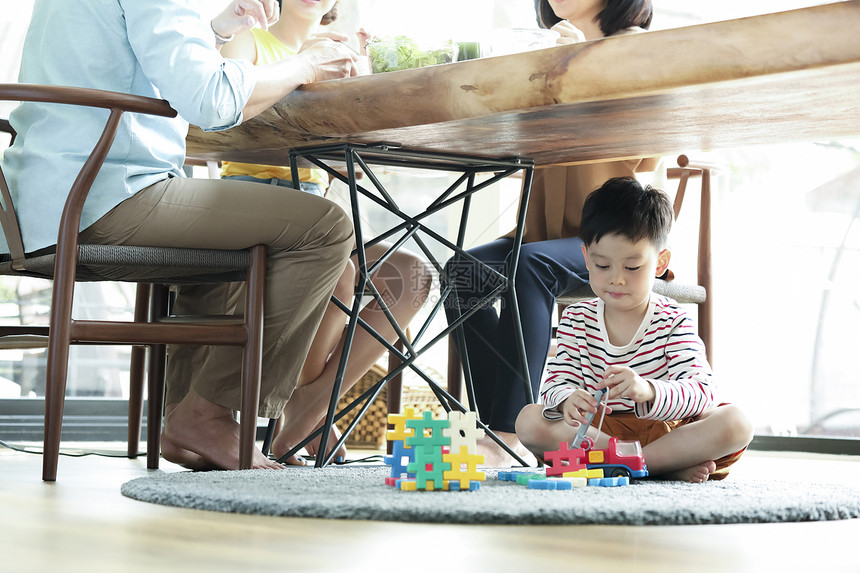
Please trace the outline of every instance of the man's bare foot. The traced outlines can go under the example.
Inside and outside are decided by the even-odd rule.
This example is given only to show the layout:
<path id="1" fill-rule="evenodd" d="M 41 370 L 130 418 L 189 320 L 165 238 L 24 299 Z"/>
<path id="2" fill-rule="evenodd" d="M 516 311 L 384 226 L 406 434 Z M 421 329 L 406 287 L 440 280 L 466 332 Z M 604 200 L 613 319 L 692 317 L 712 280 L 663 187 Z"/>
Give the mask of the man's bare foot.
<path id="1" fill-rule="evenodd" d="M 716 465 L 714 461 L 707 461 L 702 463 L 688 468 L 656 476 L 659 479 L 681 481 L 693 483 L 702 483 L 708 480 L 711 473 L 716 472 Z"/>
<path id="2" fill-rule="evenodd" d="M 522 465 L 517 461 L 497 443 L 488 436 L 485 436 L 477 441 L 477 453 L 484 456 L 484 460 L 483 464 L 479 464 L 480 467 L 497 468 L 518 466 Z M 536 465 L 536 460 L 533 454 L 526 449 L 519 441 L 515 433 L 493 431 L 503 441 L 527 463 L 532 466 Z"/>
<path id="3" fill-rule="evenodd" d="M 161 438 L 161 454 L 164 459 L 181 466 L 196 471 L 204 471 L 218 469 L 199 455 L 191 451 L 181 448 L 177 445 L 162 431 Z M 176 407 L 178 403 L 172 403 L 165 406 L 165 418 L 171 414 Z"/>
<path id="4" fill-rule="evenodd" d="M 239 469 L 239 424 L 233 419 L 231 410 L 204 399 L 192 390 L 172 410 L 165 418 L 163 435 L 170 446 L 169 451 L 165 451 L 165 459 L 183 465 L 187 463 L 196 464 L 201 461 L 209 466 L 220 469 Z M 252 469 L 280 469 L 284 466 L 271 461 L 256 448 L 253 453 Z"/>

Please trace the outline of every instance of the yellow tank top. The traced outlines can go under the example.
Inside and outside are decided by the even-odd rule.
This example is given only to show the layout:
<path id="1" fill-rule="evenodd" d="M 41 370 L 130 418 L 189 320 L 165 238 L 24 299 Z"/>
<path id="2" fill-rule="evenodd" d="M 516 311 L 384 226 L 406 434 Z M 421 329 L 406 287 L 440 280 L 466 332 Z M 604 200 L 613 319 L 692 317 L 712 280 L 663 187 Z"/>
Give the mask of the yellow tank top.
<path id="1" fill-rule="evenodd" d="M 274 63 L 295 54 L 295 51 L 288 47 L 269 32 L 260 28 L 252 28 L 250 31 L 254 39 L 257 57 L 254 65 L 261 65 Z M 252 164 L 232 162 L 223 162 L 221 176 L 232 176 L 243 175 L 263 179 L 280 178 L 288 181 L 292 179 L 290 167 Z M 316 169 L 298 168 L 300 181 L 318 183 L 324 189 L 328 187 L 328 175 L 324 170 Z"/>

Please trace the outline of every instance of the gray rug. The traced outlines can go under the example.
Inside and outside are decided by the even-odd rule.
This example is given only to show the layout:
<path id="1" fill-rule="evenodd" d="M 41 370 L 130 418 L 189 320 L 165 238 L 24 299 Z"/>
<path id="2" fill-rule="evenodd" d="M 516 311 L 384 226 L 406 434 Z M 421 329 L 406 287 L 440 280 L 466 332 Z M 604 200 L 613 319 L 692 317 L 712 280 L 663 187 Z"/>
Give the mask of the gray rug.
<path id="1" fill-rule="evenodd" d="M 624 487 L 588 487 L 570 491 L 534 490 L 518 484 L 497 479 L 495 470 L 486 470 L 487 478 L 477 492 L 433 491 L 402 492 L 384 484 L 384 479 L 391 471 L 386 467 L 337 466 L 320 469 L 292 468 L 280 471 L 253 470 L 232 472 L 178 473 L 161 473 L 133 480 L 122 485 L 122 494 L 133 499 L 171 506 L 226 512 L 278 516 L 441 523 L 674 525 L 837 520 L 860 517 L 860 486 L 849 484 L 824 483 L 807 478 L 755 480 L 730 478 L 696 485 L 679 482 L 639 481 Z"/>

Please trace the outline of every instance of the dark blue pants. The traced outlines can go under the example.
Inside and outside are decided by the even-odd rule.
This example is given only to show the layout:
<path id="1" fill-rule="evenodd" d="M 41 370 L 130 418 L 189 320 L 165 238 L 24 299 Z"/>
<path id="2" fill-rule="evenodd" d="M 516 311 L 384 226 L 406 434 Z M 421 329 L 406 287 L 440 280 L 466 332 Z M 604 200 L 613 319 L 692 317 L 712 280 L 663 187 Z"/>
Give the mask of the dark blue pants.
<path id="1" fill-rule="evenodd" d="M 576 289 L 589 280 L 581 248 L 582 242 L 578 237 L 522 244 L 515 282 L 533 398 L 536 399 L 551 340 L 551 330 L 556 297 Z M 520 372 L 522 372 L 508 293 L 501 295 L 500 313 L 493 305 L 485 304 L 464 323 L 464 331 L 479 416 L 494 431 L 513 432 L 517 415 L 527 402 Z M 486 271 L 470 261 L 452 258 L 446 264 L 443 286 L 450 281 L 457 286 L 457 299 L 463 312 L 473 307 L 480 298 L 498 284 Z M 475 257 L 501 273 L 509 264 L 513 238 L 502 238 L 467 251 Z M 449 324 L 458 317 L 453 294 L 445 302 Z"/>

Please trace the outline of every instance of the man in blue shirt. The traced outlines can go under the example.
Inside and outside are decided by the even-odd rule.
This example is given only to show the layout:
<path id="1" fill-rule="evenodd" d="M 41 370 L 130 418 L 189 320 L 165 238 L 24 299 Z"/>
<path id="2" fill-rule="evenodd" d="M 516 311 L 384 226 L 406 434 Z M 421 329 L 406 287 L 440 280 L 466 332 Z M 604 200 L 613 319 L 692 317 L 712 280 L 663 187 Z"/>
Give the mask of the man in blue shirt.
<path id="1" fill-rule="evenodd" d="M 25 83 L 86 87 L 166 99 L 179 115 L 176 119 L 125 113 L 110 154 L 87 199 L 81 224 L 81 242 L 240 250 L 260 243 L 268 246 L 261 417 L 277 418 L 293 390 L 309 347 L 332 290 L 345 265 L 353 243 L 352 225 L 341 209 L 325 199 L 292 190 L 245 182 L 187 179 L 181 173 L 189 121 L 207 131 L 232 127 L 264 110 L 302 84 L 357 75 L 355 58 L 341 44 L 328 38 L 313 41 L 294 57 L 263 67 L 223 58 L 218 49 L 234 35 L 258 24 L 265 28 L 279 17 L 276 0 L 234 0 L 210 21 L 203 15 L 212 10 L 206 0 L 37 0 L 25 42 L 19 81 Z M 5 155 L 3 165 L 18 215 L 27 253 L 56 244 L 58 224 L 66 194 L 106 121 L 108 110 L 62 105 L 23 103 L 9 117 L 19 136 Z M 167 397 L 168 409 L 162 445 L 164 458 L 192 468 L 238 468 L 238 427 L 231 413 L 240 406 L 240 355 L 236 349 L 180 346 L 170 351 Z M 177 313 L 189 308 L 215 313 L 225 305 L 220 286 L 204 286 L 181 292 L 176 304 Z M 257 451 L 254 467 L 277 467 Z"/>

